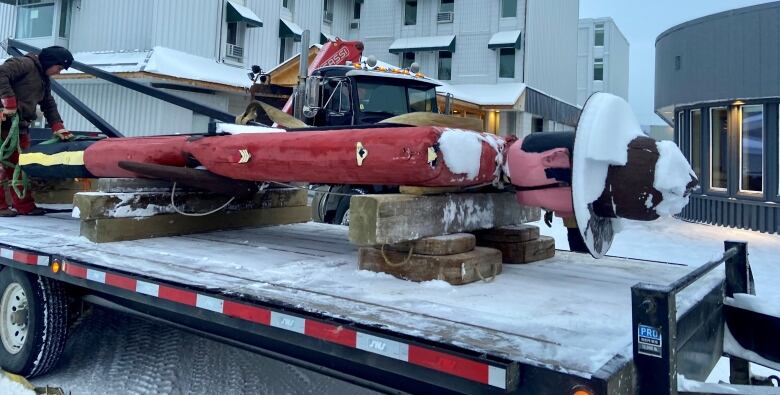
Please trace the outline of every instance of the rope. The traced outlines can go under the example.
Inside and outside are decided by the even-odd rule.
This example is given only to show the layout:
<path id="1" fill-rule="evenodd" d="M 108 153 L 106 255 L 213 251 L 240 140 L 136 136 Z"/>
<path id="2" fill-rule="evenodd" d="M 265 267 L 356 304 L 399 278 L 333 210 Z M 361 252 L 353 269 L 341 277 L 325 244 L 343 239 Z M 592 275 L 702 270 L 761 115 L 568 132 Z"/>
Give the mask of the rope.
<path id="1" fill-rule="evenodd" d="M 298 186 L 281 182 L 274 181 L 270 181 L 269 184 L 273 184 L 290 188 L 300 189 L 303 190 L 310 191 L 309 188 L 305 187 Z M 327 195 L 346 196 L 355 196 L 355 194 L 344 193 L 330 192 L 322 192 L 322 193 Z"/>
<path id="2" fill-rule="evenodd" d="M 28 180 L 26 174 L 22 172 L 20 167 L 15 164 L 10 162 L 10 157 L 16 152 L 21 154 L 19 120 L 19 115 L 15 114 L 12 119 L 12 124 L 6 137 L 0 146 L 0 162 L 4 169 L 13 169 L 12 178 L 10 182 L 11 189 L 21 198 L 27 193 L 28 185 Z M 2 187 L 4 187 L 10 183 L 4 179 Z M 22 190 L 18 189 L 21 184 Z"/>
<path id="3" fill-rule="evenodd" d="M 175 212 L 185 216 L 192 217 L 201 217 L 210 215 L 218 212 L 226 208 L 231 203 L 235 200 L 235 197 L 231 197 L 227 202 L 220 207 L 208 212 L 202 213 L 187 213 L 180 210 L 176 205 L 174 199 L 176 187 L 177 183 L 175 181 L 172 188 L 171 197 L 171 205 Z"/>
<path id="4" fill-rule="evenodd" d="M 493 270 L 492 269 L 493 272 L 491 277 L 487 279 L 486 278 L 482 276 L 481 272 L 478 267 L 477 264 L 473 264 L 473 268 L 477 275 L 483 282 L 488 283 L 494 281 L 497 276 L 498 272 L 498 265 L 500 265 L 500 263 L 496 264 L 497 263 L 492 263 L 491 266 Z"/>
<path id="5" fill-rule="evenodd" d="M 385 244 L 383 244 L 380 249 L 382 257 L 384 258 L 386 264 L 391 267 L 396 268 L 402 267 L 409 263 L 413 253 L 413 246 L 410 246 L 410 248 L 406 257 L 403 261 L 399 263 L 395 263 L 391 262 L 385 253 Z"/>

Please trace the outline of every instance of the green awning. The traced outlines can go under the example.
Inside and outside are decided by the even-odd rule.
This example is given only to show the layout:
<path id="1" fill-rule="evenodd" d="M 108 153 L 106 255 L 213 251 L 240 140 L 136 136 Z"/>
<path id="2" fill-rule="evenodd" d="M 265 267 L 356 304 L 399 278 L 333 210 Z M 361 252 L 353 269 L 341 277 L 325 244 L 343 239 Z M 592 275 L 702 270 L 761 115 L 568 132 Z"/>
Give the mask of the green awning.
<path id="1" fill-rule="evenodd" d="M 245 22 L 248 28 L 259 27 L 263 26 L 262 20 L 250 9 L 246 7 L 229 0 L 227 3 L 227 9 L 226 22 Z"/>
<path id="2" fill-rule="evenodd" d="M 498 32 L 493 35 L 489 41 L 488 46 L 489 49 L 510 48 L 521 49 L 521 30 L 514 30 L 512 31 L 506 31 Z"/>
<path id="3" fill-rule="evenodd" d="M 405 38 L 399 38 L 392 43 L 389 49 L 390 53 L 398 54 L 406 52 L 417 52 L 440 51 L 444 51 L 455 52 L 456 35 L 449 35 L 447 36 L 415 37 Z"/>
<path id="4" fill-rule="evenodd" d="M 337 36 L 332 34 L 324 33 L 324 31 L 321 35 L 320 44 L 324 44 L 328 42 L 329 41 L 335 41 L 337 38 Z"/>
<path id="5" fill-rule="evenodd" d="M 279 38 L 293 38 L 295 42 L 300 42 L 303 29 L 294 23 L 284 19 L 280 19 L 279 32 Z"/>

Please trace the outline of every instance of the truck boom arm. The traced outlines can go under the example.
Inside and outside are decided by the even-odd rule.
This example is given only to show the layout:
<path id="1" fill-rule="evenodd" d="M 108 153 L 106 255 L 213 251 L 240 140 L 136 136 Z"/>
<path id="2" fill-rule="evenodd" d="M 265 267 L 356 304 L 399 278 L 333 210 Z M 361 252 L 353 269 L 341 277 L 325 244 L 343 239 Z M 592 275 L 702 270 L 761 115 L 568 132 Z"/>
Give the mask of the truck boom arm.
<path id="1" fill-rule="evenodd" d="M 362 42 L 358 41 L 343 41 L 337 38 L 335 41 L 330 41 L 325 44 L 319 52 L 308 68 L 308 75 L 312 74 L 314 70 L 322 67 L 338 65 L 343 65 L 349 62 L 355 63 L 360 62 L 364 46 Z M 282 110 L 289 114 L 293 113 L 293 95 L 288 100 Z M 305 52 L 302 50 L 301 55 Z"/>

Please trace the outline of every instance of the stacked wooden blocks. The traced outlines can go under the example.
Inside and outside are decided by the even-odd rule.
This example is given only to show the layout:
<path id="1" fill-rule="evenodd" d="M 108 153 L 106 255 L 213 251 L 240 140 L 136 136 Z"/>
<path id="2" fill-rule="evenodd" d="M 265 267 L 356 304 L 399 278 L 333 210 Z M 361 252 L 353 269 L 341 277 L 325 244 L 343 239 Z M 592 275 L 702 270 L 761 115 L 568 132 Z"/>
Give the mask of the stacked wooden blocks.
<path id="1" fill-rule="evenodd" d="M 249 201 L 226 203 L 231 197 L 189 190 L 177 191 L 175 195 L 176 209 L 189 214 L 215 213 L 207 215 L 183 215 L 177 212 L 171 204 L 170 184 L 155 181 L 135 180 L 100 180 L 98 187 L 99 192 L 77 193 L 74 199 L 74 216 L 81 219 L 81 235 L 94 242 L 108 242 L 197 233 L 218 230 L 307 222 L 311 217 L 311 212 L 307 204 L 307 194 L 305 190 L 292 188 L 270 189 L 258 194 Z M 224 205 L 224 209 L 216 210 Z"/>
<path id="2" fill-rule="evenodd" d="M 501 252 L 496 249 L 476 246 L 477 238 L 465 232 L 535 221 L 540 218 L 540 209 L 518 206 L 513 193 L 459 193 L 433 196 L 395 195 L 357 195 L 352 197 L 350 207 L 350 241 L 361 246 L 358 263 L 360 269 L 382 272 L 413 281 L 443 280 L 455 285 L 490 279 L 501 273 Z"/>
<path id="3" fill-rule="evenodd" d="M 461 233 L 446 236 L 427 237 L 416 241 L 400 243 L 381 247 L 364 247 L 360 249 L 358 263 L 360 269 L 391 274 L 396 277 L 418 282 L 422 281 L 441 280 L 456 286 L 481 280 L 489 281 L 502 272 L 501 252 L 491 248 L 476 247 L 476 239 L 473 234 Z"/>
<path id="4" fill-rule="evenodd" d="M 504 263 L 518 264 L 534 262 L 554 257 L 555 251 L 555 247 L 554 238 L 547 236 L 540 236 L 538 227 L 533 225 L 523 224 L 525 225 L 507 226 L 475 232 L 478 246 L 493 248 L 500 250 L 502 254 Z"/>

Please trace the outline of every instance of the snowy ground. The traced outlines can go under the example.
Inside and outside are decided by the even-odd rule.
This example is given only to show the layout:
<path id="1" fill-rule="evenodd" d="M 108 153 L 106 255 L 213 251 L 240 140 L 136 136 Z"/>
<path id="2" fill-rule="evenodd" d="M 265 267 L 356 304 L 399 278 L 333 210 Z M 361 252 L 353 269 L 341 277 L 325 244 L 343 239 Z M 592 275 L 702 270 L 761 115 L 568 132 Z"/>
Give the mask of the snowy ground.
<path id="1" fill-rule="evenodd" d="M 61 363 L 50 374 L 33 380 L 35 384 L 61 387 L 76 394 L 116 393 L 149 394 L 315 393 L 320 394 L 347 393 L 371 393 L 366 390 L 328 377 L 209 340 L 163 325 L 96 308 L 79 321 L 69 341 Z M 684 222 L 673 219 L 664 219 L 651 223 L 628 223 L 623 231 L 617 236 L 609 255 L 698 265 L 723 254 L 723 240 L 742 240 L 748 242 L 751 263 L 755 274 L 757 293 L 780 301 L 780 290 L 772 285 L 780 276 L 780 236 Z M 542 233 L 555 237 L 558 249 L 567 249 L 566 233 L 561 223 L 557 221 L 551 229 L 540 223 Z M 724 359 L 716 368 L 708 381 L 728 380 L 728 363 Z M 771 371 L 756 366 L 754 373 L 769 375 Z"/>
<path id="2" fill-rule="evenodd" d="M 780 277 L 780 235 L 770 234 L 703 224 L 695 224 L 668 217 L 651 222 L 625 221 L 623 230 L 616 236 L 608 255 L 615 256 L 678 263 L 694 266 L 719 258 L 724 250 L 724 241 L 743 241 L 748 243 L 749 262 L 753 270 L 757 295 L 776 301 L 775 306 L 780 305 L 780 288 L 776 284 Z M 566 230 L 560 219 L 556 218 L 552 228 L 548 228 L 542 221 L 537 222 L 542 234 L 554 237 L 556 242 L 556 248 L 569 250 Z M 728 381 L 729 369 L 728 360 L 724 357 L 714 369 L 707 382 Z M 759 375 L 780 375 L 780 373 L 757 365 L 753 365 L 752 372 Z"/>

